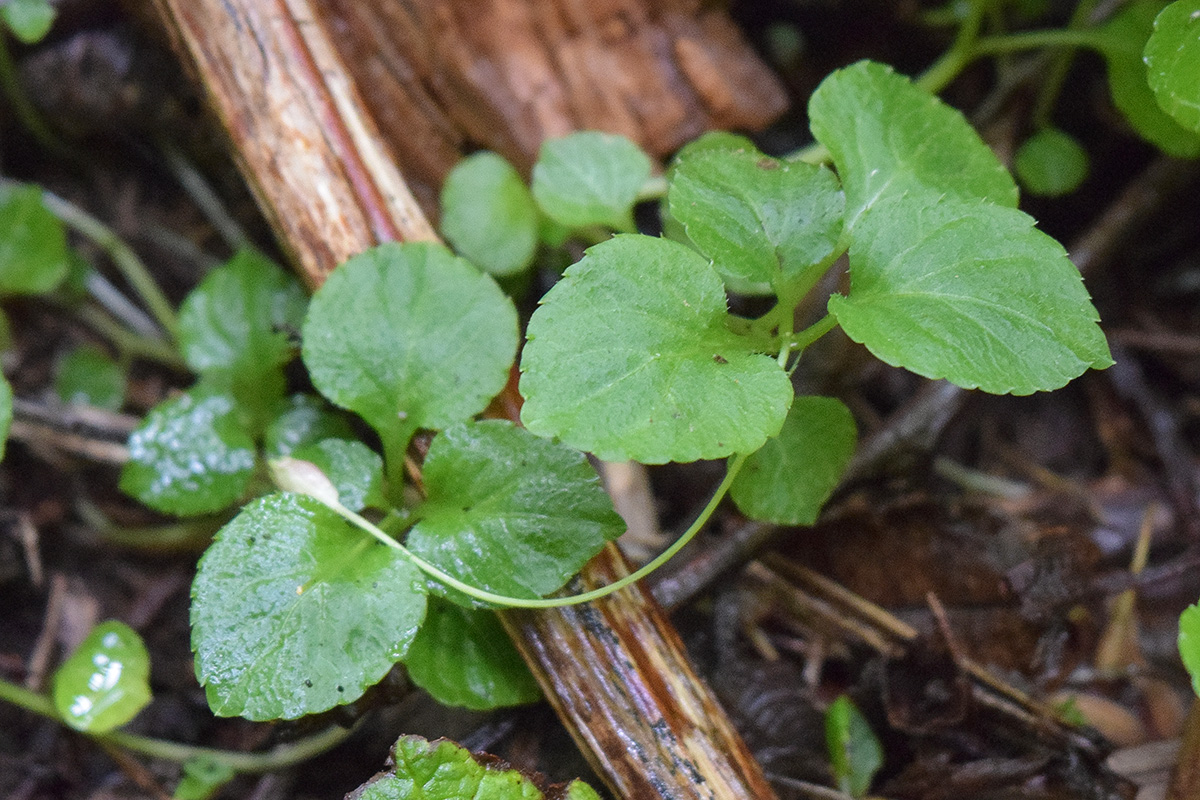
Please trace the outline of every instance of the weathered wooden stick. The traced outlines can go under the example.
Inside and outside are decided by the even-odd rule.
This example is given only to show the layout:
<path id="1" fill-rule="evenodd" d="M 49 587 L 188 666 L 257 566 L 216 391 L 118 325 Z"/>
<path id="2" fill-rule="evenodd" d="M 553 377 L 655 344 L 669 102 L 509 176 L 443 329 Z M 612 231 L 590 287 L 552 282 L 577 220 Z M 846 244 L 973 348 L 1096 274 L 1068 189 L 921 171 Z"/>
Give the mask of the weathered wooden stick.
<path id="1" fill-rule="evenodd" d="M 436 238 L 394 165 L 309 0 L 154 0 L 182 55 L 190 62 L 231 137 L 237 157 L 263 209 L 310 286 L 316 287 L 341 260 L 384 240 L 427 240 Z M 775 796 L 712 694 L 691 669 L 669 620 L 644 592 L 634 588 L 587 606 L 528 614 L 507 614 L 504 621 L 569 729 L 617 796 L 630 799 L 677 798 L 681 800 L 769 800 Z M 580 579 L 587 586 L 608 583 L 628 571 L 618 551 L 610 546 L 588 565 Z"/>

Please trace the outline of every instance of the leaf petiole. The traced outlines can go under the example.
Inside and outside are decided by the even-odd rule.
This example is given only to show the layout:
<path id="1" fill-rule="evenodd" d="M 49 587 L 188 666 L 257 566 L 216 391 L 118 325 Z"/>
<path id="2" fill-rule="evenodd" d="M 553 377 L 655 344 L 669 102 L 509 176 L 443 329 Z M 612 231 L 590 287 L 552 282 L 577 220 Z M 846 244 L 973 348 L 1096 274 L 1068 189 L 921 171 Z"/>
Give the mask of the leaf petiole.
<path id="1" fill-rule="evenodd" d="M 563 597 L 530 599 L 505 596 L 472 586 L 450 575 L 417 555 L 389 536 L 368 520 L 338 503 L 319 497 L 315 497 L 341 517 L 370 535 L 385 545 L 401 553 L 427 575 L 479 601 L 510 608 L 544 609 L 576 605 L 602 598 L 622 589 L 650 574 L 664 564 L 689 542 L 707 523 L 739 473 L 749 454 L 737 454 L 730 462 L 725 476 L 698 517 L 678 539 L 658 556 L 637 570 L 610 584 L 587 592 Z"/>

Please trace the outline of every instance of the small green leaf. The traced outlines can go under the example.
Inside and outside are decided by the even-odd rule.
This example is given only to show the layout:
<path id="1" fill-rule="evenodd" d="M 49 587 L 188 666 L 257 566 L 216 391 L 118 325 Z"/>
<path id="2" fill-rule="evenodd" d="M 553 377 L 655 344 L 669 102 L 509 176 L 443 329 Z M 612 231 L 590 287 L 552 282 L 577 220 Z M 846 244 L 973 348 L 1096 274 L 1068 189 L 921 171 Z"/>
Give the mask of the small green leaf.
<path id="1" fill-rule="evenodd" d="M 988 199 L 1000 205 L 1016 207 L 1018 194 L 1010 174 L 960 113 L 881 63 L 862 61 L 827 76 L 809 100 L 810 125 L 815 138 L 831 152 L 846 194 L 846 218 L 848 227 L 854 227 L 863 211 L 893 184 L 915 182 L 950 196 Z"/>
<path id="2" fill-rule="evenodd" d="M 633 231 L 632 207 L 642 186 L 651 173 L 651 160 L 633 141 L 618 135 L 587 131 L 545 141 L 532 171 L 532 192 L 541 210 L 552 219 L 572 229 L 601 226 L 621 231 Z"/>
<path id="3" fill-rule="evenodd" d="M 945 378 L 960 386 L 995 393 L 1023 394 L 1059 388 L 1090 367 L 1101 369 L 1113 363 L 1098 318 L 1079 275 L 1059 243 L 1034 228 L 1032 219 L 1020 211 L 975 200 L 961 200 L 921 188 L 877 200 L 858 222 L 850 251 L 851 293 L 830 297 L 829 309 L 847 334 L 885 362 L 931 378 Z"/>
<path id="4" fill-rule="evenodd" d="M 538 685 L 493 611 L 484 609 L 466 609 L 436 597 L 430 599 L 426 617 L 404 661 L 413 682 L 442 704 L 484 710 L 535 702 L 542 696 Z"/>
<path id="5" fill-rule="evenodd" d="M 544 782 L 541 776 L 529 776 L 517 770 L 500 766 L 494 757 L 486 756 L 477 757 L 453 742 L 441 739 L 432 742 L 416 736 L 403 736 L 394 745 L 389 762 L 390 769 L 347 795 L 347 800 L 543 800 L 547 796 L 538 785 Z M 576 780 L 565 786 L 548 787 L 548 795 L 568 800 L 600 800 L 599 795 L 582 781 Z"/>
<path id="6" fill-rule="evenodd" d="M 1074 192 L 1087 176 L 1089 163 L 1087 152 L 1074 138 L 1062 131 L 1050 127 L 1038 132 L 1025 141 L 1018 150 L 1014 159 L 1014 169 L 1023 186 L 1032 194 L 1054 197 Z"/>
<path id="7" fill-rule="evenodd" d="M 232 504 L 243 495 L 255 465 L 255 443 L 239 424 L 235 400 L 226 394 L 214 393 L 202 386 L 155 406 L 129 440 L 130 459 L 122 471 L 119 488 L 156 510 L 182 515 L 192 515 L 218 511 Z"/>
<path id="8" fill-rule="evenodd" d="M 753 452 L 781 428 L 793 395 L 789 379 L 773 358 L 753 352 L 753 344 L 728 330 L 724 288 L 718 274 L 705 259 L 681 244 L 645 236 L 620 235 L 589 249 L 546 296 L 530 321 L 522 362 L 521 393 L 527 398 L 521 414 L 525 426 L 538 435 L 560 437 L 565 443 L 608 460 L 635 460 L 647 463 L 721 458 L 737 452 Z"/>
<path id="9" fill-rule="evenodd" d="M 1102 27 L 1108 45 L 1102 51 L 1107 61 L 1109 86 L 1114 103 L 1141 137 L 1169 155 L 1185 158 L 1200 156 L 1200 135 L 1184 127 L 1161 107 L 1149 82 L 1152 78 L 1142 57 L 1154 28 L 1154 21 L 1163 5 L 1155 0 L 1133 0 Z"/>
<path id="10" fill-rule="evenodd" d="M 205 687 L 210 707 L 219 716 L 239 715 L 253 720 L 292 719 L 354 701 L 404 656 L 425 614 L 425 583 L 419 571 L 402 554 L 362 534 L 316 500 L 289 494 L 276 494 L 253 501 L 219 532 L 201 561 L 192 592 L 191 624 L 197 676 Z"/>
<path id="11" fill-rule="evenodd" d="M 523 271 L 531 265 L 538 243 L 539 213 L 531 193 L 515 168 L 499 155 L 491 152 L 480 152 L 467 157 L 458 163 L 446 178 L 441 193 L 442 229 L 446 238 L 460 255 L 492 275 L 510 275 Z"/>
<path id="12" fill-rule="evenodd" d="M 0 7 L 0 12 L 6 24 L 21 41 L 27 44 L 37 43 L 49 32 L 56 15 L 56 10 L 45 0 L 9 0 Z"/>
<path id="13" fill-rule="evenodd" d="M 6 378 L 0 373 L 0 460 L 4 455 L 12 420 L 13 400 L 12 388 Z"/>
<path id="14" fill-rule="evenodd" d="M 1200 132 L 1200 36 L 1200 0 L 1178 0 L 1165 8 L 1155 19 L 1154 28 L 1144 50 L 1144 59 L 1148 69 L 1148 82 L 1160 106 L 1182 126 L 1192 131 Z"/>
<path id="15" fill-rule="evenodd" d="M 811 525 L 816 519 L 824 503 L 837 485 L 854 451 L 856 440 L 856 426 L 848 409 L 837 399 L 804 395 L 795 399 L 779 435 L 771 439 L 748 459 L 730 489 L 730 495 L 741 511 L 751 518 L 786 525 Z"/>
<path id="16" fill-rule="evenodd" d="M 210 757 L 196 756 L 183 763 L 183 775 L 172 796 L 172 800 L 209 800 L 217 794 L 223 786 L 232 780 L 236 774 L 232 768 Z"/>
<path id="17" fill-rule="evenodd" d="M 51 291 L 59 285 L 67 274 L 70 262 L 65 233 L 61 222 L 46 209 L 42 202 L 42 190 L 35 186 L 23 186 L 0 195 L 0 294 L 43 294 Z"/>
<path id="18" fill-rule="evenodd" d="M 341 412 L 334 411 L 325 401 L 314 395 L 296 394 L 288 398 L 283 410 L 267 427 L 264 437 L 264 452 L 269 459 L 289 455 L 297 449 L 327 438 L 352 439 L 354 435 L 349 423 Z"/>
<path id="19" fill-rule="evenodd" d="M 442 429 L 480 412 L 505 385 L 517 346 L 517 319 L 514 306 L 491 278 L 436 244 L 384 244 L 347 261 L 333 272 L 312 300 L 303 331 L 303 359 L 317 388 L 335 403 L 361 414 L 381 435 L 391 470 L 417 428 Z"/>
<path id="20" fill-rule="evenodd" d="M 487 420 L 457 425 L 440 433 L 433 441 L 422 468 L 427 499 L 415 512 L 420 520 L 410 532 L 406 544 L 413 552 L 473 586 L 515 597 L 539 597 L 561 588 L 605 543 L 622 533 L 625 527 L 584 455 L 560 444 L 536 437 L 504 420 Z"/>
<path id="21" fill-rule="evenodd" d="M 68 353 L 58 364 L 54 390 L 65 404 L 81 404 L 116 411 L 124 404 L 126 378 L 124 370 L 103 352 L 92 346 L 80 346 Z"/>
<path id="22" fill-rule="evenodd" d="M 857 798 L 866 796 L 875 775 L 884 763 L 884 755 L 882 747 L 867 721 L 848 696 L 842 695 L 828 708 L 825 719 L 826 741 L 834 773 L 841 791 Z"/>
<path id="23" fill-rule="evenodd" d="M 74 729 L 94 734 L 106 733 L 129 722 L 152 699 L 149 684 L 150 656 L 138 633 L 122 622 L 111 620 L 96 626 L 57 670 L 53 678 L 53 701 L 62 721 Z"/>
<path id="24" fill-rule="evenodd" d="M 381 509 L 390 508 L 382 492 L 383 477 L 382 472 L 383 462 L 379 455 L 359 441 L 331 438 L 308 445 L 293 452 L 293 458 L 311 462 L 323 472 L 337 489 L 339 503 L 357 513 L 366 507 Z"/>
<path id="25" fill-rule="evenodd" d="M 1194 690 L 1200 697 L 1200 604 L 1187 607 L 1180 617 L 1178 640 L 1178 646 L 1184 666 L 1191 677 Z"/>
<path id="26" fill-rule="evenodd" d="M 833 253 L 841 234 L 844 199 L 836 177 L 826 167 L 771 159 L 755 149 L 732 150 L 709 148 L 680 157 L 672 171 L 669 194 L 670 215 L 684 225 L 688 237 L 727 280 L 770 283 L 778 287 L 792 281 Z"/>
<path id="27" fill-rule="evenodd" d="M 294 347 L 290 339 L 299 330 L 307 303 L 306 295 L 298 282 L 256 251 L 243 250 L 224 265 L 212 271 L 185 299 L 179 313 L 180 347 L 185 360 L 194 371 L 227 389 L 239 400 L 252 430 L 262 430 L 283 396 L 284 378 L 281 368 L 292 356 Z"/>

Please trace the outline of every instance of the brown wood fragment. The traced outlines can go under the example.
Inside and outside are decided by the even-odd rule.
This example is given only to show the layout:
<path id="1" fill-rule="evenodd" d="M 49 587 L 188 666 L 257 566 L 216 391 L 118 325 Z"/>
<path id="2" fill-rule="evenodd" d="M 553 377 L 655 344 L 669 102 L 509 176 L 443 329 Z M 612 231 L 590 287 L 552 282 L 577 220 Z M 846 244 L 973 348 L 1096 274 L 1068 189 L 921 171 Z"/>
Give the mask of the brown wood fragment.
<path id="1" fill-rule="evenodd" d="M 433 208 L 432 194 L 465 145 L 495 150 L 528 171 L 543 140 L 581 129 L 597 129 L 627 135 L 657 157 L 664 156 L 708 129 L 759 129 L 783 112 L 788 101 L 779 80 L 754 55 L 724 11 L 686 0 L 610 0 L 584 3 L 577 0 L 331 0 L 321 5 L 335 42 L 381 128 L 395 146 L 405 176 L 427 209 Z"/>
<path id="2" fill-rule="evenodd" d="M 419 240 L 436 237 L 390 160 L 344 66 L 310 0 L 154 0 L 184 57 L 190 61 L 230 133 L 241 164 L 264 210 L 308 282 L 315 288 L 339 261 L 386 239 Z M 708 688 L 693 673 L 670 621 L 642 589 L 634 588 L 582 607 L 502 616 L 569 729 L 617 795 L 628 799 L 771 800 L 775 795 Z M 571 25 L 585 41 L 578 46 L 603 51 L 604 31 L 583 32 L 605 5 L 588 6 L 564 3 L 560 25 Z M 609 583 L 629 571 L 616 548 L 611 545 L 587 566 L 579 580 L 587 587 Z M 414 33 L 433 38 L 447 33 L 451 19 L 440 17 Z M 570 54 L 559 52 L 559 69 L 568 75 Z M 442 123 L 432 117 L 425 133 L 432 137 Z M 475 90 L 469 82 L 459 89 L 468 100 Z M 422 4 L 446 14 L 450 6 L 432 3 Z M 515 416 L 516 402 L 496 406 Z M 620 57 L 610 53 L 608 69 L 615 70 Z M 550 13 L 536 3 L 529 12 Z"/>

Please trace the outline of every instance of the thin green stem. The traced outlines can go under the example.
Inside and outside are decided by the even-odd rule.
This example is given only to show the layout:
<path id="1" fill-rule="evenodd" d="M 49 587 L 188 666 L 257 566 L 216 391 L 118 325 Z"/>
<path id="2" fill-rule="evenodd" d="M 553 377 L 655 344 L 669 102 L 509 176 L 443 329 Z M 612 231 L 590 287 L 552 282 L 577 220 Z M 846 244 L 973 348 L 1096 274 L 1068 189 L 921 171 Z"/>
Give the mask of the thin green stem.
<path id="1" fill-rule="evenodd" d="M 327 505 L 336 513 L 389 547 L 398 551 L 429 576 L 477 600 L 509 608 L 544 609 L 576 605 L 596 600 L 618 591 L 650 574 L 671 558 L 704 527 L 729 489 L 747 459 L 748 454 L 737 454 L 731 460 L 724 478 L 696 520 L 673 544 L 657 557 L 634 572 L 606 586 L 583 593 L 562 597 L 533 599 L 509 597 L 474 587 L 450 575 L 413 553 L 369 521 L 341 505 Z"/>
<path id="2" fill-rule="evenodd" d="M 1094 29 L 1058 29 L 1048 30 L 1028 31 L 980 38 L 975 44 L 971 58 L 976 58 L 1003 53 L 1032 49 L 1085 47 L 1106 54 L 1114 47 L 1113 40 L 1105 32 Z"/>
<path id="3" fill-rule="evenodd" d="M 110 341 L 123 357 L 135 357 L 155 362 L 179 371 L 186 371 L 187 367 L 175 347 L 164 341 L 149 338 L 133 333 L 118 323 L 96 306 L 82 305 L 73 311 L 82 322 Z"/>
<path id="4" fill-rule="evenodd" d="M 1040 86 L 1032 117 L 1037 128 L 1045 128 L 1049 123 L 1052 109 L 1058 97 L 1075 54 L 1075 48 L 1067 48 L 1054 58 Z M 1079 0 L 1066 26 L 1068 30 L 1086 29 L 1090 24 L 1092 14 L 1099 0 Z"/>
<path id="5" fill-rule="evenodd" d="M 837 326 L 837 320 L 830 314 L 826 314 L 822 319 L 800 332 L 791 343 L 790 352 L 800 354 L 811 344 Z"/>
<path id="6" fill-rule="evenodd" d="M 988 0 L 972 0 L 969 11 L 960 28 L 953 44 L 940 58 L 915 80 L 915 84 L 931 93 L 935 94 L 954 80 L 974 57 L 974 50 L 988 5 Z"/>
<path id="7" fill-rule="evenodd" d="M 262 753 L 245 753 L 197 746 L 157 739 L 118 731 L 102 735 L 83 733 L 98 741 L 111 743 L 125 749 L 152 757 L 181 762 L 196 758 L 203 758 L 228 767 L 236 772 L 257 773 L 273 771 L 302 762 L 336 745 L 348 737 L 353 730 L 334 727 L 316 735 L 281 745 Z M 65 724 L 49 697 L 29 690 L 0 678 L 0 699 L 52 720 Z"/>
<path id="8" fill-rule="evenodd" d="M 46 208 L 64 223 L 94 243 L 106 252 L 113 263 L 141 298 L 148 309 L 173 341 L 177 336 L 178 328 L 177 317 L 173 308 L 152 277 L 149 270 L 132 248 L 109 227 L 75 205 L 47 191 L 43 191 L 43 202 Z M 0 185 L 15 185 L 14 181 L 0 179 Z"/>
<path id="9" fill-rule="evenodd" d="M 53 154 L 75 161 L 77 157 L 73 152 L 50 128 L 30 101 L 20 85 L 10 51 L 6 32 L 0 29 L 0 89 L 9 102 L 18 120 L 40 145 Z"/>

